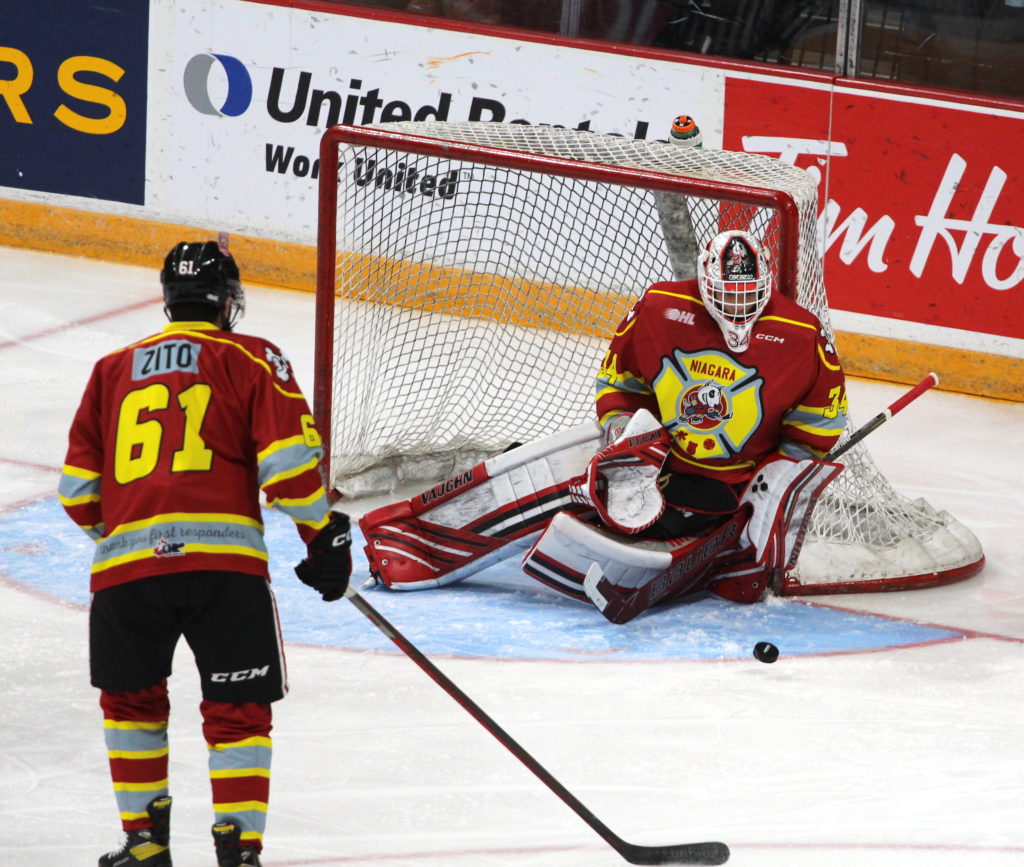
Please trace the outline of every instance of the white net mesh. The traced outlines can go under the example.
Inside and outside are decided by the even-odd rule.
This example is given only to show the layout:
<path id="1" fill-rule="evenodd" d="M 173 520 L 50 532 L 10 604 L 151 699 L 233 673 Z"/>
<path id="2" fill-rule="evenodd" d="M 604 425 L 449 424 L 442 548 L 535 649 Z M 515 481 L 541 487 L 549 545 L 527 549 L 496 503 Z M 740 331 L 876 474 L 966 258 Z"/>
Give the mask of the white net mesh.
<path id="1" fill-rule="evenodd" d="M 529 442 L 593 417 L 593 382 L 610 334 L 632 303 L 653 281 L 693 276 L 696 251 L 724 229 L 744 229 L 761 238 L 778 285 L 815 313 L 832 334 L 816 239 L 817 187 L 808 173 L 770 158 L 545 127 L 509 124 L 424 122 L 383 124 L 363 129 L 388 133 L 386 142 L 352 143 L 339 147 L 334 280 L 328 291 L 335 304 L 331 370 L 330 481 L 347 496 L 384 492 L 408 481 L 433 482 L 518 442 Z M 846 468 L 820 502 L 790 587 L 897 579 L 964 569 L 982 558 L 977 540 L 951 517 L 898 495 L 859 445 L 843 456 Z M 467 145 L 439 149 L 436 140 Z"/>

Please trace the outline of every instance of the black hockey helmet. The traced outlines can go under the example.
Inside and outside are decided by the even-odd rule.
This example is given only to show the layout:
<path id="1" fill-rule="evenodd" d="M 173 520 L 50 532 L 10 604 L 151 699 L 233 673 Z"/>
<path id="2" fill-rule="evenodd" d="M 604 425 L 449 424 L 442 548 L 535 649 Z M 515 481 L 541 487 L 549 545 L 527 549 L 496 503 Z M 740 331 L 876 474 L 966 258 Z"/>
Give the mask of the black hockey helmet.
<path id="1" fill-rule="evenodd" d="M 226 312 L 225 329 L 230 330 L 244 312 L 245 300 L 238 267 L 231 255 L 222 251 L 217 241 L 201 242 L 180 242 L 167 254 L 161 274 L 161 279 L 166 310 L 171 311 L 177 304 L 204 305 Z"/>

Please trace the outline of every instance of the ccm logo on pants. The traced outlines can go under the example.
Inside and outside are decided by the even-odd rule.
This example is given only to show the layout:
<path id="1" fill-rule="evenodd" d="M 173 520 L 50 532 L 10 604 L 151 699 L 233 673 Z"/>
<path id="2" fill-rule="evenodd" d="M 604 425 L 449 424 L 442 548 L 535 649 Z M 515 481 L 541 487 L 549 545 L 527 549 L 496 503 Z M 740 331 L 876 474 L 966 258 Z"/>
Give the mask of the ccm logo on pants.
<path id="1" fill-rule="evenodd" d="M 269 665 L 256 669 L 249 669 L 232 672 L 212 673 L 210 677 L 211 681 L 220 683 L 227 682 L 236 682 L 250 680 L 266 676 L 269 670 Z"/>

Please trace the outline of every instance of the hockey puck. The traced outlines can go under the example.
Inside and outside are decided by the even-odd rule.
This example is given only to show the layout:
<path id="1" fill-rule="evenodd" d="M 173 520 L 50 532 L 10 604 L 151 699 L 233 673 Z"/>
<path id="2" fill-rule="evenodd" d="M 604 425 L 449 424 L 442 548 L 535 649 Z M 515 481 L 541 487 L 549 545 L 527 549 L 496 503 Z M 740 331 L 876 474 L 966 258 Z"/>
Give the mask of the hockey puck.
<path id="1" fill-rule="evenodd" d="M 768 642 L 759 642 L 754 646 L 753 653 L 754 657 L 761 662 L 770 664 L 775 662 L 779 656 L 779 650 L 775 645 Z"/>

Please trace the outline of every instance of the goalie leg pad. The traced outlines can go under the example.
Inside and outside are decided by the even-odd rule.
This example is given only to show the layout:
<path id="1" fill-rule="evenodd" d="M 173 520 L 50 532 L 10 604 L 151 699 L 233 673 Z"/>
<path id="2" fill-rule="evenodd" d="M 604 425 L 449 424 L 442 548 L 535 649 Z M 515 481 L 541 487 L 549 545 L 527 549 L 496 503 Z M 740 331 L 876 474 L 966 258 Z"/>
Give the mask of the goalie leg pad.
<path id="1" fill-rule="evenodd" d="M 707 589 L 715 595 L 738 603 L 751 603 L 759 601 L 769 587 L 773 576 L 792 566 L 795 562 L 815 504 L 822 491 L 842 469 L 842 465 L 812 459 L 798 460 L 782 455 L 773 455 L 760 464 L 740 500 L 752 511 L 737 546 L 741 553 L 730 555 L 715 569 L 715 578 Z"/>
<path id="2" fill-rule="evenodd" d="M 714 577 L 707 588 L 709 592 L 729 601 L 744 604 L 752 604 L 761 600 L 769 586 L 770 570 L 749 558 L 733 558 L 731 565 L 716 568 Z"/>
<path id="3" fill-rule="evenodd" d="M 754 550 L 754 559 L 767 570 L 781 569 L 792 565 L 797 557 L 814 505 L 824 489 L 843 468 L 841 464 L 811 459 L 798 460 L 782 455 L 774 455 L 761 463 L 741 497 L 741 503 L 750 503 L 751 515 L 741 539 L 741 547 L 751 546 Z"/>
<path id="4" fill-rule="evenodd" d="M 502 554 L 509 557 L 515 550 L 506 551 L 502 540 L 429 522 L 415 516 L 408 502 L 400 502 L 374 511 L 373 525 L 364 528 L 367 544 L 365 548 L 372 573 L 390 588 L 403 590 L 432 589 L 451 583 L 500 559 Z"/>
<path id="5" fill-rule="evenodd" d="M 365 549 L 373 575 L 391 589 L 428 589 L 456 582 L 526 548 L 556 513 L 563 510 L 586 511 L 587 507 L 574 503 L 569 492 L 570 482 L 582 473 L 602 444 L 602 432 L 596 421 L 561 432 L 494 457 L 448 479 L 407 501 L 398 502 L 366 513 L 358 522 L 367 541 Z"/>
<path id="6" fill-rule="evenodd" d="M 672 559 L 664 545 L 629 543 L 622 537 L 583 521 L 569 513 L 561 512 L 552 519 L 524 559 L 522 571 L 551 588 L 583 601 L 590 598 L 584 586 L 587 573 L 595 563 L 600 566 L 602 575 L 628 592 L 646 583 L 671 565 Z"/>
<path id="7" fill-rule="evenodd" d="M 610 622 L 624 623 L 658 602 L 702 590 L 722 553 L 734 549 L 749 513 L 745 507 L 705 536 L 667 541 L 637 540 L 617 535 L 565 513 L 556 515 L 524 559 L 524 571 L 546 585 L 575 598 L 590 600 Z"/>

